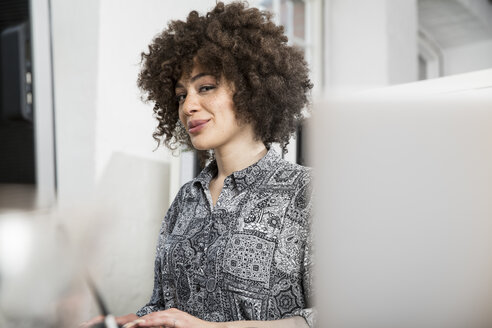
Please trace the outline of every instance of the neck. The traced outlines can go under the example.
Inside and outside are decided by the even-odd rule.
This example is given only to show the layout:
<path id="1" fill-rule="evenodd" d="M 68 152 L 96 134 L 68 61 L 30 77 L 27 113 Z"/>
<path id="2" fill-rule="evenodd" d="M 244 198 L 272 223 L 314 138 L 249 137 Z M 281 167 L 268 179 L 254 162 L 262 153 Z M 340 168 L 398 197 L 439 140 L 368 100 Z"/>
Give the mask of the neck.
<path id="1" fill-rule="evenodd" d="M 214 151 L 218 169 L 217 179 L 222 180 L 234 172 L 239 171 L 259 161 L 267 152 L 265 145 L 260 141 L 250 139 L 249 141 L 243 139 L 243 141 L 240 141 L 233 144 L 229 144 L 225 147 L 214 149 Z"/>

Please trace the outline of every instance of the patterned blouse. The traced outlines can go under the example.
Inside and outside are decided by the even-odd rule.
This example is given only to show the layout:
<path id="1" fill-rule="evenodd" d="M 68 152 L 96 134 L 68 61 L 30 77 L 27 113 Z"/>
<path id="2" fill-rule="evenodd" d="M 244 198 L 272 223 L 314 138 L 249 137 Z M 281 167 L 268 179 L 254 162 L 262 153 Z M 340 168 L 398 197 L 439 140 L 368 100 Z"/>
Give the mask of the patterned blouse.
<path id="1" fill-rule="evenodd" d="M 273 320 L 299 315 L 304 317 L 312 328 L 314 316 L 310 307 L 312 273 L 310 226 L 311 201 L 310 188 L 310 169 L 281 159 L 272 148 L 263 158 L 256 163 L 227 177 L 217 202 L 214 207 L 209 189 L 209 183 L 217 173 L 217 166 L 214 160 L 194 179 L 182 187 L 165 216 L 159 236 L 155 264 L 154 289 L 149 303 L 137 312 L 138 316 L 174 307 L 204 320 L 217 322 L 243 320 Z"/>

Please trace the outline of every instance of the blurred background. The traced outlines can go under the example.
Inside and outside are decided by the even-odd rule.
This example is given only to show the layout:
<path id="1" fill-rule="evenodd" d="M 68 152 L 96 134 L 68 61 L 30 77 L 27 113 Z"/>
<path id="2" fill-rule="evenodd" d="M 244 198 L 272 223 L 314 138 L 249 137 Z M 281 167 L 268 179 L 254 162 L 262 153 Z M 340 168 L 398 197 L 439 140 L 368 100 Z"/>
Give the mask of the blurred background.
<path id="1" fill-rule="evenodd" d="M 215 5 L 215 0 L 18 0 L 0 0 L 0 327 L 29 325 L 46 319 L 46 326 L 63 326 L 60 313 L 70 313 L 65 308 L 78 309 L 69 315 L 74 321 L 98 314 L 92 298 L 77 273 L 89 271 L 100 288 L 110 310 L 118 315 L 134 312 L 149 300 L 152 287 L 155 246 L 161 221 L 179 187 L 198 172 L 194 153 L 172 153 L 164 148 L 157 148 L 151 135 L 156 124 L 152 116 L 152 104 L 142 103 L 136 83 L 141 53 L 171 19 L 184 19 L 191 9 L 205 13 Z M 314 84 L 313 99 L 333 90 L 359 91 L 380 88 L 484 70 L 492 68 L 492 0 L 251 0 L 249 5 L 272 11 L 276 22 L 283 25 L 291 43 L 302 48 L 309 63 Z M 284 157 L 292 161 L 309 165 L 309 156 L 305 132 L 301 126 Z"/>

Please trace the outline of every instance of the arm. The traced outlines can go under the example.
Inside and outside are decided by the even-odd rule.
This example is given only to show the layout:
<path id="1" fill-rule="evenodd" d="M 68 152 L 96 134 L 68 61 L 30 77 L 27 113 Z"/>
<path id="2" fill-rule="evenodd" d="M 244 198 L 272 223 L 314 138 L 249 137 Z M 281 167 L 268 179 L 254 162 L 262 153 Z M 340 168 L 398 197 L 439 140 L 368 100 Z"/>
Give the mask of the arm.
<path id="1" fill-rule="evenodd" d="M 182 200 L 184 185 L 179 191 L 168 210 L 163 220 L 160 231 L 157 244 L 154 266 L 154 285 L 150 301 L 135 314 L 140 317 L 156 311 L 164 310 L 166 303 L 163 293 L 162 276 L 162 265 L 161 258 L 164 247 L 164 243 L 167 237 L 172 231 L 176 222 L 181 206 L 181 198 Z"/>
<path id="2" fill-rule="evenodd" d="M 306 237 L 303 248 L 302 271 L 302 278 L 305 301 L 305 309 L 302 309 L 298 314 L 306 320 L 308 326 L 312 328 L 316 326 L 316 320 L 317 314 L 313 304 L 314 296 L 313 276 L 314 272 L 314 243 L 313 216 L 314 197 L 315 199 L 313 188 L 312 169 L 309 169 L 303 180 L 302 188 L 304 192 L 306 202 L 304 206 L 301 206 L 302 210 L 303 222 L 305 223 Z"/>

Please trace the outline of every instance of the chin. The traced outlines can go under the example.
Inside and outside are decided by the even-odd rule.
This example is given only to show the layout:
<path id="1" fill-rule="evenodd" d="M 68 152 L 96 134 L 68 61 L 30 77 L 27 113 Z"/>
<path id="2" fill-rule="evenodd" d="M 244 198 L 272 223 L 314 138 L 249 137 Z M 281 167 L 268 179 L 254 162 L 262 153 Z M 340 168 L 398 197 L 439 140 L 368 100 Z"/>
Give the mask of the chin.
<path id="1" fill-rule="evenodd" d="M 192 144 L 195 149 L 200 151 L 209 150 L 215 148 L 209 143 L 205 142 L 201 142 L 198 140 L 192 140 Z"/>

